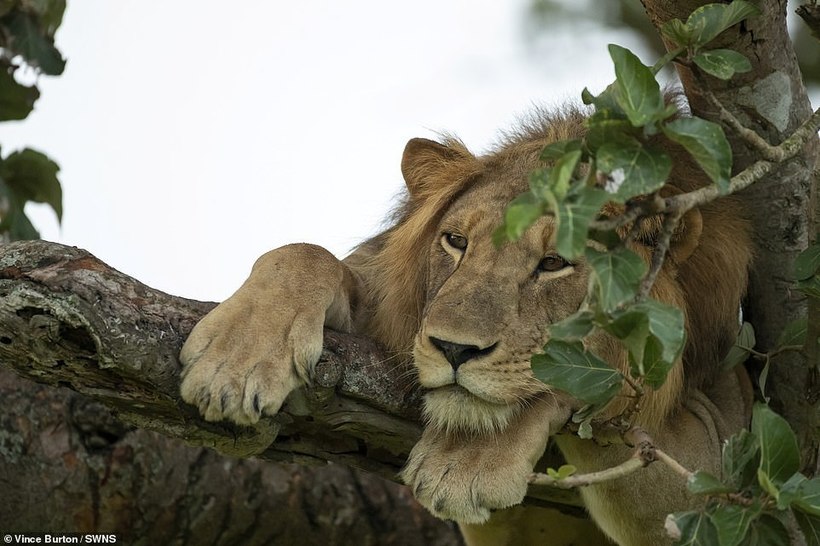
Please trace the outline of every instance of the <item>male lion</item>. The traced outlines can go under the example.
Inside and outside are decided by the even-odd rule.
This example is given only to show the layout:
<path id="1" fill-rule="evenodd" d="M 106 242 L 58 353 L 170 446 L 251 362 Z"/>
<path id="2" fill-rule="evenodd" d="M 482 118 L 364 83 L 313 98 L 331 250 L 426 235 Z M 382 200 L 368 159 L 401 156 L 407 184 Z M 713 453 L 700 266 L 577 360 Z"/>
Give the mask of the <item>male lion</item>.
<path id="1" fill-rule="evenodd" d="M 538 153 L 551 141 L 582 136 L 585 116 L 576 111 L 553 116 L 542 114 L 491 152 L 476 158 L 459 141 L 410 140 L 403 154 L 402 169 L 408 194 L 393 226 L 360 246 L 342 262 L 320 247 L 295 243 L 262 255 L 245 284 L 197 325 L 183 348 L 182 398 L 200 408 L 206 419 L 253 423 L 263 414 L 274 414 L 291 391 L 306 383 L 322 349 L 323 326 L 370 335 L 395 354 L 412 354 L 420 385 L 426 389 L 424 431 L 401 475 L 419 501 L 437 516 L 459 522 L 470 543 L 604 544 L 595 528 L 573 529 L 557 512 L 518 506 L 525 496 L 528 476 L 553 434 L 567 461 L 585 473 L 616 465 L 631 455 L 625 446 L 604 447 L 570 434 L 558 434 L 580 403 L 534 379 L 529 358 L 547 342 L 549 325 L 570 315 L 583 303 L 590 271 L 584 260 L 568 261 L 554 251 L 554 220 L 544 216 L 517 242 L 495 247 L 491 235 L 501 223 L 506 203 L 528 188 L 528 175 L 541 164 Z M 662 388 L 647 394 L 636 419 L 663 449 L 687 467 L 719 474 L 720 442 L 749 422 L 748 377 L 718 366 L 737 332 L 737 316 L 751 256 L 748 226 L 732 198 L 690 212 L 672 238 L 671 250 L 651 295 L 685 311 L 688 340 L 683 356 Z M 657 463 L 631 476 L 582 489 L 584 502 L 595 523 L 618 544 L 655 546 L 668 543 L 663 524 L 666 514 L 696 505 L 679 475 Z M 691 160 L 671 143 L 664 144 L 676 161 L 666 192 L 688 191 L 707 183 L 704 175 Z M 597 333 L 588 344 L 617 368 L 627 368 L 625 351 L 609 337 Z M 645 221 L 630 246 L 648 260 L 656 243 L 659 222 Z M 624 408 L 625 399 L 616 399 L 608 410 L 613 416 Z"/>

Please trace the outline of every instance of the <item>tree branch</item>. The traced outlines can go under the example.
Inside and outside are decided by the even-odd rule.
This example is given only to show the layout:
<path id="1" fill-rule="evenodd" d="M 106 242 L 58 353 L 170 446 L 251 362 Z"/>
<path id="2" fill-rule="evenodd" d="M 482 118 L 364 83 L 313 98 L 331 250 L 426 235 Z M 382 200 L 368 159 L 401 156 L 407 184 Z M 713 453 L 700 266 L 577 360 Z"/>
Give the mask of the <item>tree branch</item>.
<path id="1" fill-rule="evenodd" d="M 195 409 L 180 400 L 178 351 L 195 323 L 215 305 L 181 298 L 159 292 L 113 269 L 85 251 L 53 243 L 30 241 L 0 245 L 0 364 L 29 379 L 45 384 L 65 386 L 111 407 L 123 421 L 198 445 L 211 447 L 231 456 L 319 465 L 331 461 L 363 469 L 393 480 L 420 433 L 419 414 L 420 393 L 376 344 L 367 338 L 326 330 L 324 351 L 316 367 L 314 384 L 292 394 L 278 416 L 264 419 L 254 428 L 204 421 Z M 535 490 L 530 500 L 580 507 L 578 496 Z"/>

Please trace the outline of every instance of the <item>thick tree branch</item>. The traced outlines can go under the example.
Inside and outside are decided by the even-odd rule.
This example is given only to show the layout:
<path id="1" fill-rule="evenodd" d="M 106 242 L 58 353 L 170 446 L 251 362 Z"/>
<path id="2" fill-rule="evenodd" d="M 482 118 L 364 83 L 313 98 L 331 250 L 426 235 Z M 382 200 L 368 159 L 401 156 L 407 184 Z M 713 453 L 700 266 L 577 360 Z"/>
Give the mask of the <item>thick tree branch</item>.
<path id="1" fill-rule="evenodd" d="M 0 364 L 33 381 L 67 387 L 109 405 L 123 421 L 198 445 L 212 447 L 228 455 L 310 464 L 332 461 L 367 470 L 393 480 L 420 433 L 419 410 L 420 395 L 404 372 L 374 342 L 362 337 L 325 330 L 325 348 L 316 369 L 314 384 L 291 395 L 278 416 L 262 420 L 257 427 L 205 422 L 193 408 L 182 402 L 178 394 L 180 365 L 176 357 L 191 328 L 214 304 L 174 297 L 150 288 L 109 267 L 85 251 L 52 243 L 32 241 L 0 245 Z M 577 495 L 533 488 L 533 500 L 580 507 Z"/>

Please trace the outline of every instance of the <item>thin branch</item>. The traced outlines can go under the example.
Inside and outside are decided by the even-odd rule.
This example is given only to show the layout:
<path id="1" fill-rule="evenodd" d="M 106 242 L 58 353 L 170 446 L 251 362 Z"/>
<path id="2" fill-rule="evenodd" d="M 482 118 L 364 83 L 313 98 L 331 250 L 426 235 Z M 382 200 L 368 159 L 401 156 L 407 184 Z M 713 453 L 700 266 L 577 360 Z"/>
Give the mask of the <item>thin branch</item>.
<path id="1" fill-rule="evenodd" d="M 571 489 L 609 481 L 629 475 L 646 466 L 646 464 L 637 453 L 619 465 L 601 471 L 584 474 L 575 475 L 564 478 L 554 478 L 546 474 L 538 473 L 531 474 L 528 480 L 532 485 L 543 485 L 555 487 L 562 489 Z"/>
<path id="2" fill-rule="evenodd" d="M 684 213 L 679 210 L 674 210 L 665 217 L 660 238 L 653 251 L 649 269 L 641 281 L 639 291 L 636 297 L 636 301 L 640 301 L 647 298 L 652 288 L 663 265 L 669 249 L 672 235 L 677 228 Z"/>
<path id="3" fill-rule="evenodd" d="M 667 454 L 656 447 L 650 435 L 640 427 L 633 427 L 621 436 L 625 444 L 636 447 L 635 451 L 631 457 L 616 466 L 599 471 L 560 478 L 555 478 L 547 474 L 533 473 L 528 478 L 529 484 L 550 486 L 562 489 L 569 489 L 587 486 L 617 479 L 627 476 L 647 466 L 655 461 L 661 461 L 687 480 L 693 474 Z"/>

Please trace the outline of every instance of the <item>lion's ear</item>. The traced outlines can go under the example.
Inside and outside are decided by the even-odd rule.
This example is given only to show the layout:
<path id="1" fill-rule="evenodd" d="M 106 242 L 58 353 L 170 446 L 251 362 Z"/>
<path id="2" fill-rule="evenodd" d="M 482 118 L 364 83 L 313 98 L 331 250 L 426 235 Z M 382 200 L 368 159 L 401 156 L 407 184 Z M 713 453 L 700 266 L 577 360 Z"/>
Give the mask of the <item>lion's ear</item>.
<path id="1" fill-rule="evenodd" d="M 401 165 L 402 173 L 408 190 L 413 198 L 423 198 L 453 184 L 460 184 L 463 180 L 463 175 L 470 171 L 476 159 L 460 142 L 453 140 L 443 144 L 425 138 L 414 138 L 407 143 L 403 155 Z"/>

